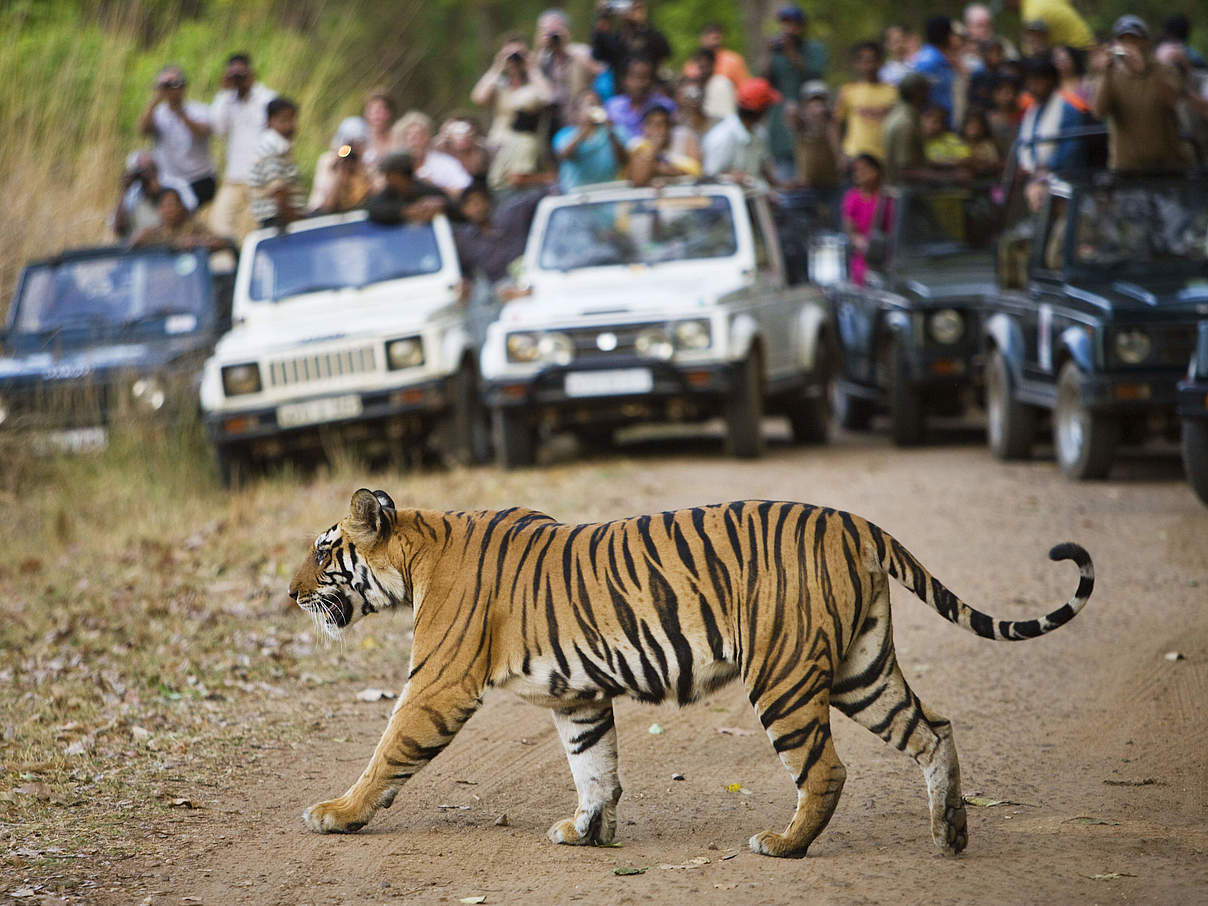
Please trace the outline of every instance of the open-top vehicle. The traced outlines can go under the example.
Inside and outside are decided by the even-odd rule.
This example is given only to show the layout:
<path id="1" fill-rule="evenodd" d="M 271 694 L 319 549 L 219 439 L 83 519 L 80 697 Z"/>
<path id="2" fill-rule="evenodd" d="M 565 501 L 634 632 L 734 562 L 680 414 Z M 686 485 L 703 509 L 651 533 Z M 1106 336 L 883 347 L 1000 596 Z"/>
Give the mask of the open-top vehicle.
<path id="1" fill-rule="evenodd" d="M 377 224 L 360 211 L 298 222 L 281 232 L 261 229 L 246 239 L 235 286 L 234 326 L 205 365 L 201 397 L 207 430 L 225 480 L 231 482 L 254 461 L 277 457 L 294 450 L 321 447 L 330 436 L 355 442 L 360 453 L 379 451 L 411 462 L 435 436 L 446 453 L 464 461 L 480 461 L 489 455 L 486 419 L 479 401 L 477 350 L 482 329 L 495 314 L 491 294 L 463 297 L 460 271 L 449 224 L 442 215 L 426 223 Z"/>
<path id="2" fill-rule="evenodd" d="M 137 249 L 109 246 L 68 251 L 53 258 L 28 263 L 21 276 L 10 308 L 0 361 L 0 432 L 29 431 L 39 443 L 70 449 L 91 449 L 103 446 L 114 426 L 126 419 L 145 417 L 166 418 L 183 412 L 195 418 L 201 365 L 230 319 L 232 262 L 231 252 L 212 253 L 201 249 L 182 251 L 159 247 Z"/>
<path id="3" fill-rule="evenodd" d="M 1051 182 L 1049 195 L 1018 250 L 1004 243 L 1000 290 L 990 301 L 984 326 L 987 433 L 990 450 L 1002 460 L 1031 456 L 1040 416 L 1051 412 L 1055 454 L 1063 474 L 1076 480 L 1106 477 L 1121 441 L 1141 442 L 1153 432 L 1176 436 L 1175 386 L 1185 371 L 1195 343 L 1196 321 L 1208 315 L 1208 182 L 1183 176 L 1116 176 L 1100 172 L 1076 179 Z"/>
<path id="4" fill-rule="evenodd" d="M 508 468 L 534 462 L 540 429 L 569 430 L 586 437 L 611 435 L 614 429 L 639 422 L 698 421 L 724 416 L 728 449 L 738 457 L 760 456 L 764 443 L 761 421 L 765 413 L 787 414 L 795 439 L 805 442 L 825 440 L 828 420 L 827 385 L 830 375 L 828 307 L 816 286 L 790 285 L 765 190 L 726 184 L 699 184 L 644 188 L 608 184 L 541 201 L 526 248 L 524 273 L 532 294 L 509 302 L 488 332 L 482 358 L 486 400 L 492 412 L 498 460 Z"/>
<path id="5" fill-rule="evenodd" d="M 899 444 L 914 444 L 923 440 L 928 414 L 958 414 L 970 397 L 979 359 L 978 328 L 983 299 L 994 290 L 994 242 L 1000 215 L 985 185 L 907 184 L 887 190 L 883 217 L 889 222 L 882 241 L 871 243 L 863 285 L 846 278 L 829 287 L 841 352 L 841 370 L 835 389 L 835 413 L 843 428 L 866 429 L 876 411 L 888 412 L 892 439 Z"/>

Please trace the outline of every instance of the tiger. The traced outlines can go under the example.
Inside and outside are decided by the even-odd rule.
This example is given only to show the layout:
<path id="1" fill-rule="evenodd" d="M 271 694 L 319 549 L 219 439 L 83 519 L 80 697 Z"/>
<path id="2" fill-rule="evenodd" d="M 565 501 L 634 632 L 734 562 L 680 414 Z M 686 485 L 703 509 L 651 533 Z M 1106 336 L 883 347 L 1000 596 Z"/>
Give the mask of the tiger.
<path id="1" fill-rule="evenodd" d="M 413 635 L 408 678 L 368 765 L 343 796 L 305 808 L 304 824 L 319 833 L 354 833 L 392 803 L 402 786 L 445 748 L 480 706 L 487 688 L 509 689 L 524 700 L 551 709 L 579 797 L 574 815 L 552 825 L 546 834 L 555 844 L 612 844 L 621 794 L 613 700 L 620 696 L 685 705 L 737 678 L 797 790 L 797 808 L 783 832 L 763 830 L 748 840 L 754 853 L 800 858 L 831 820 L 847 771 L 836 753 L 829 722 L 832 706 L 913 759 L 922 768 L 928 795 L 931 837 L 941 852 L 956 855 L 967 847 L 967 822 L 952 724 L 923 704 L 902 675 L 893 647 L 888 576 L 897 580 L 946 619 L 984 639 L 1019 640 L 1040 636 L 1070 621 L 1088 601 L 1094 582 L 1093 562 L 1084 548 L 1069 541 L 1051 548 L 1052 561 L 1073 560 L 1081 576 L 1076 592 L 1062 607 L 1036 620 L 996 620 L 961 601 L 888 533 L 855 514 L 805 503 L 749 500 L 702 506 L 593 524 L 565 524 L 531 508 L 446 512 L 396 507 L 387 492 L 358 489 L 343 520 L 318 536 L 290 584 L 289 595 L 332 638 L 366 615 L 404 607 L 412 612 Z"/>

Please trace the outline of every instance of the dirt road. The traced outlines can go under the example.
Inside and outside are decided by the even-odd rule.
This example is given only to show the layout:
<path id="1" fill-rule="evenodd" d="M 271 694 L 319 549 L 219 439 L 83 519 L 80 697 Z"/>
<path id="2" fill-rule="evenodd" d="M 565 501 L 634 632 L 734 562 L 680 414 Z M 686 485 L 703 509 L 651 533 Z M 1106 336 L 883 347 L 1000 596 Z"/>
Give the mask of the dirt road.
<path id="1" fill-rule="evenodd" d="M 345 647 L 315 648 L 315 668 L 338 666 L 333 682 L 293 685 L 266 699 L 257 718 L 280 729 L 277 739 L 200 778 L 206 807 L 137 834 L 139 856 L 114 865 L 94 894 L 98 902 L 319 904 L 465 902 L 483 896 L 486 903 L 1187 903 L 1208 901 L 1208 621 L 1208 512 L 1193 499 L 1172 456 L 1127 459 L 1111 483 L 1070 485 L 1049 461 L 1005 466 L 991 460 L 975 434 L 955 432 L 931 447 L 899 452 L 877 438 L 845 436 L 825 449 L 803 450 L 775 444 L 761 463 L 734 463 L 710 439 L 639 445 L 514 476 L 487 470 L 410 478 L 388 488 L 399 501 L 457 509 L 525 503 L 577 522 L 745 496 L 803 500 L 857 511 L 893 533 L 959 595 L 999 617 L 1039 616 L 1067 598 L 1077 583 L 1072 565 L 1047 561 L 1050 544 L 1069 539 L 1085 544 L 1096 560 L 1097 590 L 1075 622 L 1044 639 L 1011 644 L 981 641 L 942 620 L 900 587 L 893 588 L 897 647 L 904 671 L 922 700 L 954 723 L 966 794 L 980 796 L 969 808 L 970 847 L 959 859 L 939 856 L 930 842 L 923 779 L 908 759 L 836 713 L 836 743 L 849 771 L 846 789 L 830 826 L 801 862 L 752 855 L 745 842 L 754 831 L 782 828 L 794 805 L 794 789 L 737 686 L 682 711 L 621 702 L 617 708 L 623 785 L 616 848 L 561 848 L 546 842 L 545 829 L 573 811 L 574 787 L 549 715 L 502 694 L 493 695 L 447 750 L 404 789 L 394 806 L 353 837 L 321 837 L 302 828 L 303 806 L 342 792 L 360 771 L 381 732 L 392 702 L 360 703 L 355 694 L 368 686 L 398 690 L 406 674 L 405 623 L 380 615 L 364 622 Z M 351 486 L 320 482 L 306 489 L 308 514 L 330 521 L 343 513 Z M 297 632 L 306 617 L 282 610 L 281 625 Z"/>

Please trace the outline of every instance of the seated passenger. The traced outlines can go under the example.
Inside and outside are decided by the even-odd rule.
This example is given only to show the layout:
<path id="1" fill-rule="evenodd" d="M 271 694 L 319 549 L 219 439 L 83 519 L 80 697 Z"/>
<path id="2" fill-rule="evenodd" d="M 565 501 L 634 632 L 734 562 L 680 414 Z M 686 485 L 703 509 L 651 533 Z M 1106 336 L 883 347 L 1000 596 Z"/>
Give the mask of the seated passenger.
<path id="1" fill-rule="evenodd" d="M 411 156 L 414 164 L 416 177 L 441 189 L 451 198 L 457 198 L 471 182 L 471 176 L 457 158 L 432 148 L 433 123 L 430 117 L 416 109 L 404 115 L 391 129 L 392 149 L 407 151 Z"/>
<path id="2" fill-rule="evenodd" d="M 449 203 L 448 196 L 436 186 L 416 178 L 413 158 L 407 151 L 392 151 L 383 158 L 379 165 L 379 169 L 386 183 L 384 188 L 370 197 L 364 204 L 370 219 L 378 223 L 391 225 L 405 222 L 427 222 L 437 215 L 445 212 Z"/>
<path id="3" fill-rule="evenodd" d="M 312 190 L 308 204 L 310 211 L 317 214 L 339 213 L 355 209 L 361 206 L 371 191 L 372 184 L 364 162 L 364 151 L 368 134 L 367 126 L 361 117 L 348 117 L 342 121 L 333 138 L 331 148 L 321 154 L 317 162 Z"/>
<path id="4" fill-rule="evenodd" d="M 164 178 L 159 198 L 158 211 L 160 222 L 158 226 L 143 228 L 130 239 L 130 247 L 135 248 L 156 245 L 167 245 L 179 250 L 202 248 L 213 251 L 229 247 L 231 241 L 216 236 L 199 220 L 191 216 L 197 207 L 197 200 L 189 185 L 182 180 Z"/>
<path id="5" fill-rule="evenodd" d="M 671 113 L 666 107 L 653 106 L 646 111 L 642 119 L 642 135 L 630 142 L 626 150 L 629 158 L 627 174 L 634 186 L 647 186 L 656 178 L 671 178 L 683 176 L 700 176 L 700 162 L 690 156 L 674 153 L 671 149 Z"/>
<path id="6" fill-rule="evenodd" d="M 159 225 L 158 202 L 160 191 L 159 172 L 152 153 L 146 150 L 132 152 L 128 157 L 121 184 L 122 192 L 110 219 L 110 225 L 118 239 L 125 239 L 144 229 Z"/>
<path id="7" fill-rule="evenodd" d="M 561 128 L 554 136 L 553 149 L 558 161 L 558 183 L 565 193 L 583 185 L 614 181 L 621 167 L 628 159 L 625 149 L 595 92 L 589 90 L 580 93 L 575 100 L 571 110 L 576 123 Z"/>

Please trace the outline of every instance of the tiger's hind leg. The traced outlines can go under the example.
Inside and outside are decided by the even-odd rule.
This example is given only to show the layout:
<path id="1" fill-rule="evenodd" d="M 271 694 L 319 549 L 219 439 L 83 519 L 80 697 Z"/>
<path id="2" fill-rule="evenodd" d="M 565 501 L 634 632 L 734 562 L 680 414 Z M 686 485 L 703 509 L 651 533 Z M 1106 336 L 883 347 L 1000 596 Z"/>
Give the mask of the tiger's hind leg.
<path id="1" fill-rule="evenodd" d="M 910 688 L 902 674 L 894 652 L 890 620 L 888 587 L 884 576 L 879 576 L 878 590 L 868 616 L 840 666 L 831 691 L 831 701 L 834 706 L 891 745 L 911 756 L 921 767 L 927 784 L 933 841 L 941 851 L 956 855 L 967 845 L 966 813 L 961 791 L 959 764 L 950 722 L 926 708 Z"/>
<path id="2" fill-rule="evenodd" d="M 612 702 L 597 703 L 553 711 L 554 721 L 565 750 L 578 794 L 578 806 L 573 817 L 556 823 L 548 830 L 548 837 L 555 843 L 578 845 L 598 845 L 612 843 L 616 827 L 616 808 L 622 793 L 617 772 L 617 739 Z"/>
<path id="3" fill-rule="evenodd" d="M 786 693 L 782 684 L 753 700 L 753 704 L 781 760 L 793 776 L 798 790 L 797 808 L 791 821 L 782 833 L 763 831 L 750 838 L 749 845 L 753 852 L 771 856 L 803 858 L 809 846 L 827 825 L 836 807 L 846 779 L 846 770 L 835 750 L 829 725 L 829 706 L 825 678 L 820 673 L 807 673 L 797 678 Z"/>

